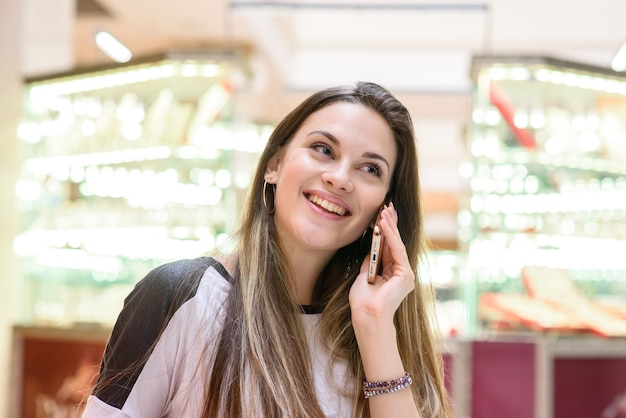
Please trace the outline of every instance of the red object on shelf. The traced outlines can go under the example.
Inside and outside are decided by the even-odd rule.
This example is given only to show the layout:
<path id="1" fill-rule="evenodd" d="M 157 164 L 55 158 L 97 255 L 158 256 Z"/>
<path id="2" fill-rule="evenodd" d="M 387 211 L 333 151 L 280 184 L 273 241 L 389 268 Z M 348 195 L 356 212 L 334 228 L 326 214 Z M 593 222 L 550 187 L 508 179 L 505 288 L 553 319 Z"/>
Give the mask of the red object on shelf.
<path id="1" fill-rule="evenodd" d="M 545 332 L 552 331 L 570 333 L 577 333 L 586 330 L 586 326 L 568 313 L 542 301 L 522 294 L 493 293 L 482 293 L 479 300 L 479 311 L 480 317 L 492 323 L 499 323 L 508 324 L 512 329 L 519 325 L 531 330 Z"/>
<path id="2" fill-rule="evenodd" d="M 526 129 L 521 128 L 515 125 L 514 118 L 514 110 L 510 102 L 506 98 L 497 85 L 493 80 L 490 81 L 489 96 L 490 101 L 498 110 L 520 144 L 525 148 L 533 150 L 537 148 L 537 144 L 533 135 Z"/>
<path id="3" fill-rule="evenodd" d="M 571 278 L 566 270 L 559 268 L 554 268 L 539 266 L 523 266 L 522 271 L 522 280 L 529 294 L 532 298 L 545 303 L 571 317 L 573 322 L 580 324 L 585 329 L 603 337 L 626 337 L 626 319 L 623 317 L 603 308 L 599 304 L 588 298 L 580 291 L 577 285 Z"/>

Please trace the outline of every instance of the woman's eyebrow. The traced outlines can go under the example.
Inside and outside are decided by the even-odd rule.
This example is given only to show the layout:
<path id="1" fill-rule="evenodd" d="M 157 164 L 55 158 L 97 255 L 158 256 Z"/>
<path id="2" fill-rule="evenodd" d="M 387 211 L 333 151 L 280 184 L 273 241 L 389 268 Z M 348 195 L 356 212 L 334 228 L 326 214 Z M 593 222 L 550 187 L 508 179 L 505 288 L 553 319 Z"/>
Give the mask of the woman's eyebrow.
<path id="1" fill-rule="evenodd" d="M 332 142 L 335 144 L 339 145 L 339 142 L 336 137 L 329 132 L 320 130 L 314 130 L 316 131 L 312 131 L 306 135 L 308 136 L 306 137 L 313 135 L 318 134 L 322 135 L 326 137 Z"/>
<path id="2" fill-rule="evenodd" d="M 317 134 L 325 136 L 329 140 L 335 144 L 339 146 L 339 141 L 334 135 L 329 132 L 321 130 L 312 131 L 306 135 L 307 137 L 313 135 Z M 376 153 L 368 152 L 364 152 L 363 157 L 375 159 L 382 161 L 388 168 L 386 169 L 390 171 L 390 166 L 388 161 L 381 155 Z"/>

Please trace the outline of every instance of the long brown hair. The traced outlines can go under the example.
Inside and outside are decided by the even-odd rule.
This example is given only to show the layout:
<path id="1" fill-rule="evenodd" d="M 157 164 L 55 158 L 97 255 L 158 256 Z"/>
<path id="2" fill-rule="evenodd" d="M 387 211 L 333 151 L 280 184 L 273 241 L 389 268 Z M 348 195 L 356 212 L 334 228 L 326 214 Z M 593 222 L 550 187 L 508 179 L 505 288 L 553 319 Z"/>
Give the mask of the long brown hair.
<path id="1" fill-rule="evenodd" d="M 378 112 L 387 122 L 393 132 L 398 149 L 398 159 L 387 198 L 392 201 L 398 213 L 398 226 L 416 276 L 416 289 L 407 296 L 398 309 L 395 316 L 400 352 L 406 368 L 415 378 L 411 388 L 422 417 L 449 417 L 449 411 L 433 317 L 433 295 L 429 285 L 422 283 L 416 267 L 426 248 L 422 223 L 417 155 L 412 121 L 406 108 L 387 90 L 373 83 L 360 82 L 355 85 L 330 88 L 314 93 L 285 117 L 275 128 L 259 160 L 236 239 L 238 262 L 231 291 L 228 297 L 223 332 L 215 353 L 206 391 L 204 412 L 206 417 L 240 417 L 251 413 L 256 416 L 301 418 L 325 416 L 316 398 L 307 344 L 300 317 L 301 309 L 290 291 L 290 271 L 277 239 L 273 217 L 264 207 L 264 174 L 271 159 L 287 145 L 306 118 L 323 107 L 340 101 L 361 104 Z M 318 278 L 314 293 L 314 301 L 324 306 L 321 322 L 323 335 L 333 359 L 346 361 L 355 381 L 353 415 L 360 417 L 369 417 L 369 410 L 358 383 L 364 374 L 351 321 L 348 293 L 371 243 L 371 232 L 338 250 Z"/>

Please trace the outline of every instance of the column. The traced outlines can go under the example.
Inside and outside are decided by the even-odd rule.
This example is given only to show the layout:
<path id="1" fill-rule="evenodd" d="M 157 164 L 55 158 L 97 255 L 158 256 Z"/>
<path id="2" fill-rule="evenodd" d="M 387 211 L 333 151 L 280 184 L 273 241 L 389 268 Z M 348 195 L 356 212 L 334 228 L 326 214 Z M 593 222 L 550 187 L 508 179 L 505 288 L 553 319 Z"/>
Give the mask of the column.
<path id="1" fill-rule="evenodd" d="M 21 111 L 21 87 L 20 50 L 21 44 L 20 27 L 22 4 L 18 1 L 0 1 L 0 54 L 3 62 L 0 66 L 0 262 L 0 416 L 8 418 L 14 415 L 9 410 L 9 405 L 13 403 L 10 378 L 12 369 L 11 354 L 12 343 L 11 336 L 11 327 L 16 306 L 17 264 L 13 254 L 12 243 L 17 231 L 19 223 L 14 190 L 18 171 L 17 150 L 17 127 Z"/>
<path id="2" fill-rule="evenodd" d="M 76 0 L 37 0 L 7 1 L 1 0 L 0 5 L 0 54 L 2 61 L 0 68 L 0 417 L 11 418 L 18 416 L 15 388 L 11 373 L 18 364 L 13 364 L 12 326 L 17 319 L 16 315 L 20 298 L 19 289 L 20 278 L 17 261 L 13 251 L 13 240 L 19 232 L 20 224 L 15 188 L 19 170 L 17 129 L 22 110 L 23 78 L 71 69 L 73 65 L 73 33 Z"/>

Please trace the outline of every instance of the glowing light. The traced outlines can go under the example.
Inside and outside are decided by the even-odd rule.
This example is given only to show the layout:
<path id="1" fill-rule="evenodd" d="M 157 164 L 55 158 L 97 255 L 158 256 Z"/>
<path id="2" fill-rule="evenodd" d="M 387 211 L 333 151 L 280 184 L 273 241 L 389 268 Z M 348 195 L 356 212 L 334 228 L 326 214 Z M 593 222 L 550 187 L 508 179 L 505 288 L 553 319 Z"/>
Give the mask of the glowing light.
<path id="1" fill-rule="evenodd" d="M 109 56 L 114 60 L 122 63 L 130 61 L 132 57 L 132 52 L 123 44 L 108 32 L 97 32 L 95 36 L 95 42 L 98 47 Z"/>

